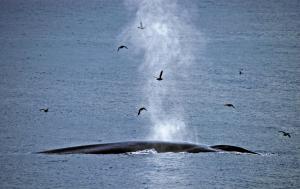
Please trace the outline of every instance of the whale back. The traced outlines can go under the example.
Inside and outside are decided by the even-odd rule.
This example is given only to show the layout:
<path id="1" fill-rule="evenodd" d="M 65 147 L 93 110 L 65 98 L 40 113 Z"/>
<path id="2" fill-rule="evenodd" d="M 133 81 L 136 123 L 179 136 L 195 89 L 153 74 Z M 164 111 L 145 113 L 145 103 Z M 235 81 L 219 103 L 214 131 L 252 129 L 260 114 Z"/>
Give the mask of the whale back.
<path id="1" fill-rule="evenodd" d="M 44 151 L 38 153 L 55 154 L 121 154 L 134 152 L 153 149 L 158 153 L 172 152 L 176 153 L 181 152 L 193 153 L 208 152 L 218 152 L 223 151 L 230 152 L 251 153 L 255 154 L 255 153 L 240 147 L 227 145 L 203 146 L 203 145 L 188 143 L 169 142 L 161 141 L 126 141 L 128 142 L 105 143 L 70 147 Z"/>
<path id="2" fill-rule="evenodd" d="M 213 145 L 215 146 L 210 146 L 211 148 L 223 151 L 230 152 L 234 152 L 245 153 L 258 154 L 256 153 L 243 148 L 235 146 L 229 145 Z"/>
<path id="3" fill-rule="evenodd" d="M 205 152 L 212 152 L 217 150 L 212 149 L 208 147 L 189 143 L 174 143 L 170 142 L 152 141 L 131 141 L 127 142 L 107 143 L 102 144 L 98 144 L 79 146 L 63 148 L 51 150 L 43 151 L 39 153 L 56 154 L 93 154 L 117 154 L 134 152 L 152 149 L 159 153 L 170 152 L 188 152 L 192 153 Z"/>

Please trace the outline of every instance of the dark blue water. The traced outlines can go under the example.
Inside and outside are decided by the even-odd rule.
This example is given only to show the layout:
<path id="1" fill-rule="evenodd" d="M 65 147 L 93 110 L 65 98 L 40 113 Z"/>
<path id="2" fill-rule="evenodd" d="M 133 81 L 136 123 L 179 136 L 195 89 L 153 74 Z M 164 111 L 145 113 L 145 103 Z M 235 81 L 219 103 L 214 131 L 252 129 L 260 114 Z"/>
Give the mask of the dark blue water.
<path id="1" fill-rule="evenodd" d="M 117 141 L 149 139 L 153 127 L 147 113 L 140 117 L 136 117 L 137 109 L 145 99 L 144 86 L 145 75 L 139 70 L 143 60 L 143 52 L 135 53 L 131 45 L 127 51 L 115 52 L 120 42 L 120 35 L 135 18 L 136 6 L 118 1 L 4 1 L 0 2 L 0 139 L 0 188 L 300 188 L 300 129 L 300 1 L 178 1 L 178 17 L 182 11 L 189 14 L 189 19 L 182 18 L 186 23 L 198 29 L 196 33 L 184 32 L 181 40 L 185 45 L 193 47 L 193 63 L 185 68 L 189 76 L 177 82 L 175 96 L 168 97 L 171 105 L 179 103 L 183 110 L 181 115 L 184 119 L 187 135 L 184 140 L 208 145 L 221 144 L 238 145 L 259 153 L 263 155 L 243 155 L 223 153 L 188 154 L 182 153 L 115 155 L 69 155 L 63 156 L 34 154 L 38 151 L 68 146 Z M 291 133 L 291 138 L 281 136 L 279 129 Z M 233 103 L 237 109 L 223 107 L 223 103 Z M 39 108 L 49 107 L 49 113 L 40 112 Z M 238 73 L 242 67 L 243 75 Z M 168 76 L 166 71 L 166 84 Z"/>

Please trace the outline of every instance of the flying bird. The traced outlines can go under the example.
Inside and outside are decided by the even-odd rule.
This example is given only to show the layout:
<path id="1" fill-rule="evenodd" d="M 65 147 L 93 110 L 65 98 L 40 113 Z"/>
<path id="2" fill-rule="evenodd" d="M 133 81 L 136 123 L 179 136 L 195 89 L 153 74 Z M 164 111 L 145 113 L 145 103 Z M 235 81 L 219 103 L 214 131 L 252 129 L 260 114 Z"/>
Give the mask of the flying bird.
<path id="1" fill-rule="evenodd" d="M 138 112 L 138 117 L 140 114 L 143 110 L 147 111 L 148 110 L 144 107 L 140 108 Z"/>
<path id="2" fill-rule="evenodd" d="M 44 108 L 40 109 L 41 110 L 39 111 L 48 112 L 48 108 Z"/>
<path id="3" fill-rule="evenodd" d="M 163 71 L 162 69 L 159 76 L 160 77 L 156 77 L 155 76 L 156 80 L 160 81 L 164 79 L 162 77 Z"/>
<path id="4" fill-rule="evenodd" d="M 117 51 L 118 51 L 123 48 L 129 49 L 127 48 L 129 47 L 122 45 L 120 46 L 119 46 Z"/>
<path id="5" fill-rule="evenodd" d="M 140 22 L 140 26 L 136 27 L 140 29 L 145 29 L 145 28 L 142 23 L 143 22 Z"/>
<path id="6" fill-rule="evenodd" d="M 242 75 L 243 73 L 243 71 L 242 73 L 243 69 L 240 69 L 239 74 Z"/>
<path id="7" fill-rule="evenodd" d="M 232 104 L 227 103 L 225 104 L 224 105 L 224 106 L 231 107 L 235 109 L 235 106 Z"/>
<path id="8" fill-rule="evenodd" d="M 279 133 L 283 133 L 283 136 L 288 136 L 290 139 L 291 137 L 290 133 L 283 131 L 278 131 Z"/>

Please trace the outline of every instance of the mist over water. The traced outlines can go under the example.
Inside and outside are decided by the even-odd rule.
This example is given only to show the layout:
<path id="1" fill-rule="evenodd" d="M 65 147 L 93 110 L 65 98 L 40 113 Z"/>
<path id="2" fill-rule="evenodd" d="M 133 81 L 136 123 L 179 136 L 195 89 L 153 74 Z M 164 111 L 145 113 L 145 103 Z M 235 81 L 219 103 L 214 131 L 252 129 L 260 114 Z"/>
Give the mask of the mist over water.
<path id="1" fill-rule="evenodd" d="M 189 16 L 188 11 L 178 5 L 178 1 L 166 1 L 160 0 L 148 1 L 131 1 L 126 4 L 131 8 L 136 7 L 136 16 L 124 31 L 122 36 L 124 41 L 132 46 L 138 54 L 142 52 L 143 58 L 139 70 L 145 78 L 143 85 L 144 98 L 143 105 L 147 107 L 148 111 L 145 116 L 148 116 L 152 126 L 152 130 L 149 135 L 148 139 L 161 140 L 190 140 L 186 137 L 188 129 L 185 120 L 183 102 L 179 102 L 177 97 L 178 91 L 181 87 L 178 81 L 183 79 L 187 79 L 187 74 L 190 67 L 193 63 L 194 55 L 193 51 L 194 47 L 190 44 L 186 45 L 184 39 L 191 37 L 187 35 L 197 33 L 201 36 L 199 32 L 189 24 Z M 162 81 L 157 81 L 154 76 L 158 77 L 162 69 L 164 71 Z M 137 29 L 141 21 L 145 29 Z"/>

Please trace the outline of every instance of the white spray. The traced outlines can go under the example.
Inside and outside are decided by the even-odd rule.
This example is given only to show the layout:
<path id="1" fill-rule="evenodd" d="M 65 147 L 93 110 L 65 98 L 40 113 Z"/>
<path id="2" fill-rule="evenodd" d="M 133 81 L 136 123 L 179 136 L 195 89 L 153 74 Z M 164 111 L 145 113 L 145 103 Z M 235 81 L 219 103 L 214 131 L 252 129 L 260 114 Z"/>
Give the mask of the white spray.
<path id="1" fill-rule="evenodd" d="M 152 131 L 149 134 L 149 139 L 160 140 L 187 140 L 186 136 L 187 132 L 184 116 L 184 109 L 181 101 L 178 101 L 178 96 L 183 95 L 180 91 L 180 84 L 177 82 L 186 78 L 188 69 L 193 60 L 193 47 L 185 42 L 191 39 L 191 35 L 197 33 L 186 21 L 189 15 L 181 9 L 176 1 L 172 0 L 144 0 L 142 1 L 131 1 L 127 2 L 130 7 L 135 6 L 137 11 L 135 19 L 124 32 L 122 35 L 124 41 L 131 44 L 133 48 L 144 55 L 140 69 L 145 80 L 143 85 L 144 89 L 144 100 L 143 105 L 147 107 L 148 111 L 145 116 L 149 115 L 152 127 Z M 158 77 L 162 69 L 164 71 L 162 81 L 157 81 L 154 76 Z M 137 29 L 141 22 L 143 23 L 144 29 Z"/>

